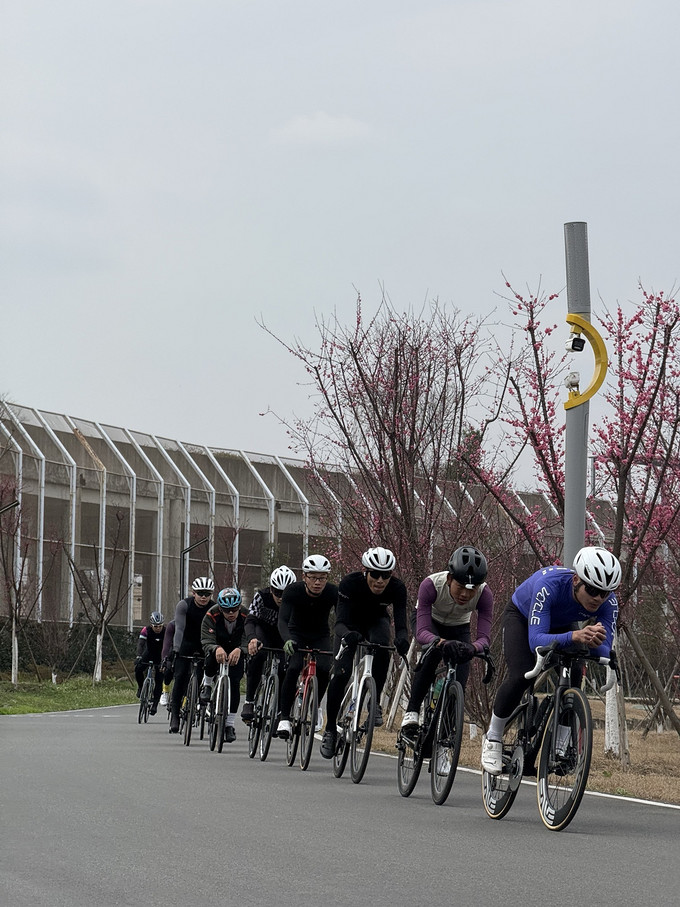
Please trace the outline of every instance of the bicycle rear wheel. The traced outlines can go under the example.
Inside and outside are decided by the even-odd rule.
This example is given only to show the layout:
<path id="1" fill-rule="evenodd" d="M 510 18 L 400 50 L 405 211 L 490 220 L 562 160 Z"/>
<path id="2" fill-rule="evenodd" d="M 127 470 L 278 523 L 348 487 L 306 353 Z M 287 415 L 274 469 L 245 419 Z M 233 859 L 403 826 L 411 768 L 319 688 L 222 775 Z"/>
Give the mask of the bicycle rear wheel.
<path id="1" fill-rule="evenodd" d="M 400 731 L 396 744 L 398 752 L 397 771 L 397 779 L 399 792 L 404 797 L 408 797 L 414 791 L 423 763 L 423 732 L 419 727 L 414 733 L 412 737 Z"/>
<path id="2" fill-rule="evenodd" d="M 256 693 L 253 710 L 253 717 L 250 722 L 248 733 L 248 756 L 253 759 L 258 749 L 262 729 L 263 719 L 263 706 L 266 683 L 261 679 Z"/>
<path id="3" fill-rule="evenodd" d="M 192 673 L 189 682 L 186 699 L 186 708 L 184 730 L 184 738 L 183 742 L 186 747 L 190 745 L 192 730 L 196 718 L 196 714 L 198 695 L 198 682 L 196 674 Z"/>
<path id="4" fill-rule="evenodd" d="M 362 684 L 357 705 L 357 721 L 356 732 L 350 726 L 350 772 L 353 783 L 358 783 L 362 780 L 369 759 L 377 709 L 377 699 L 375 679 L 371 676 L 366 676 Z"/>
<path id="5" fill-rule="evenodd" d="M 304 771 L 308 768 L 313 747 L 318 708 L 318 682 L 315 675 L 308 679 L 303 700 L 300 721 L 300 768 Z"/>
<path id="6" fill-rule="evenodd" d="M 548 829 L 558 831 L 564 829 L 572 820 L 580 804 L 588 779 L 592 750 L 592 721 L 589 703 L 581 690 L 576 688 L 569 688 L 562 694 L 558 708 L 557 740 L 553 740 L 555 728 L 553 719 L 549 720 L 544 733 L 538 762 L 537 795 L 539 811 L 542 820 Z"/>
<path id="7" fill-rule="evenodd" d="M 340 728 L 335 745 L 335 752 L 333 755 L 333 773 L 336 778 L 342 778 L 347 762 L 347 758 L 349 755 L 349 725 L 350 719 L 346 712 L 338 723 Z"/>
<path id="8" fill-rule="evenodd" d="M 464 696 L 461 684 L 454 679 L 442 692 L 434 738 L 430 767 L 431 794 L 435 804 L 442 805 L 448 797 L 454 781 L 458 763 L 462 738 L 464 717 Z"/>
<path id="9" fill-rule="evenodd" d="M 495 819 L 502 819 L 511 808 L 520 786 L 524 768 L 524 752 L 522 742 L 525 735 L 526 708 L 520 708 L 506 724 L 503 739 L 503 772 L 499 775 L 492 775 L 482 770 L 482 783 L 483 805 L 488 815 Z"/>
<path id="10" fill-rule="evenodd" d="M 219 753 L 222 753 L 225 737 L 225 731 L 226 721 L 229 709 L 229 680 L 228 676 L 224 676 L 219 682 L 218 699 L 218 706 L 217 729 L 216 733 L 217 739 L 217 748 Z"/>
<path id="11" fill-rule="evenodd" d="M 149 713 L 151 697 L 151 681 L 149 677 L 146 677 L 144 681 L 140 695 L 140 700 L 138 718 L 138 723 L 147 723 Z"/>
<path id="12" fill-rule="evenodd" d="M 265 761 L 267 757 L 276 725 L 278 705 L 278 677 L 275 675 L 268 678 L 264 697 L 263 710 L 263 725 L 260 740 L 260 757 L 261 761 Z"/>

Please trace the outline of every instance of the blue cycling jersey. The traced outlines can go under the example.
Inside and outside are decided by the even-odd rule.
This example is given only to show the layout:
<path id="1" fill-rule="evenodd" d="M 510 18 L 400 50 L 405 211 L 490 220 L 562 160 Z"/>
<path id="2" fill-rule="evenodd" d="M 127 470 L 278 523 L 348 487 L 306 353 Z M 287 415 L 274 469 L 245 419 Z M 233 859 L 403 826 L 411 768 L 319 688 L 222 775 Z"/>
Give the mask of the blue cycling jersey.
<path id="1" fill-rule="evenodd" d="M 588 611 L 575 599 L 573 589 L 574 571 L 563 567 L 552 566 L 537 571 L 521 584 L 514 592 L 512 600 L 518 609 L 528 620 L 528 632 L 530 649 L 535 650 L 537 646 L 549 645 L 555 640 L 561 648 L 572 643 L 572 631 L 554 632 L 577 622 L 601 622 L 606 632 L 606 639 L 601 646 L 591 649 L 591 654 L 608 657 L 611 651 L 618 612 L 618 604 L 614 592 L 602 602 L 596 611 Z"/>

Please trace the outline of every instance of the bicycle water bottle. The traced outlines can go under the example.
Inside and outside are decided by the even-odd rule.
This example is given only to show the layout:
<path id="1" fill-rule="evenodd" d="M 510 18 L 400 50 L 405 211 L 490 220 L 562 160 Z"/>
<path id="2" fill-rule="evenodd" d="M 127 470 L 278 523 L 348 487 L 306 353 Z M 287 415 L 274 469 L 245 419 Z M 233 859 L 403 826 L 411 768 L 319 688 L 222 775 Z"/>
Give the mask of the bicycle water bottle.
<path id="1" fill-rule="evenodd" d="M 431 708 L 435 708 L 437 702 L 442 688 L 444 684 L 444 677 L 442 676 L 437 679 L 432 688 L 431 704 Z"/>

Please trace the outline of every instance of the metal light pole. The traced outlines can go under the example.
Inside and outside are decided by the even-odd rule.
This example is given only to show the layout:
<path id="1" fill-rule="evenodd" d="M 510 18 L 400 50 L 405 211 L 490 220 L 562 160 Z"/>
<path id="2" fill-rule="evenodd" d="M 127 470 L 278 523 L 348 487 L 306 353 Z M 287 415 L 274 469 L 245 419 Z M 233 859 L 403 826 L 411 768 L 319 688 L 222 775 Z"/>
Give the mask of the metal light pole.
<path id="1" fill-rule="evenodd" d="M 595 357 L 595 371 L 590 383 L 583 393 L 580 392 L 580 372 L 574 371 L 569 373 L 565 382 L 570 396 L 564 405 L 566 410 L 564 539 L 563 563 L 570 566 L 577 551 L 584 545 L 585 525 L 589 411 L 589 401 L 603 383 L 607 367 L 606 349 L 602 338 L 590 322 L 591 312 L 587 240 L 587 224 L 581 221 L 564 224 L 568 307 L 567 323 L 572 327 L 566 347 L 569 352 L 582 352 L 588 339 Z"/>

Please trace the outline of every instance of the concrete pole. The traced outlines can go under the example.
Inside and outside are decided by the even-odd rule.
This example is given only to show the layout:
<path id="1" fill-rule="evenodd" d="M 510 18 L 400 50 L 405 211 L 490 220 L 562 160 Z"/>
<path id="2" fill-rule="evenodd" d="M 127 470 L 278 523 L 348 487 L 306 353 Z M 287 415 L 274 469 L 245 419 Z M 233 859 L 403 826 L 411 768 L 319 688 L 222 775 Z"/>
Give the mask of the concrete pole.
<path id="1" fill-rule="evenodd" d="M 577 551 L 583 546 L 585 537 L 585 525 L 589 411 L 589 401 L 585 401 L 566 410 L 564 539 L 563 564 L 570 566 Z M 568 312 L 590 322 L 591 310 L 587 237 L 587 224 L 582 221 L 564 224 L 567 285 Z M 567 344 L 567 349 L 573 352 L 580 352 L 585 345 L 579 336 L 573 334 Z M 579 376 L 574 371 L 567 380 L 569 384 L 578 386 Z"/>

